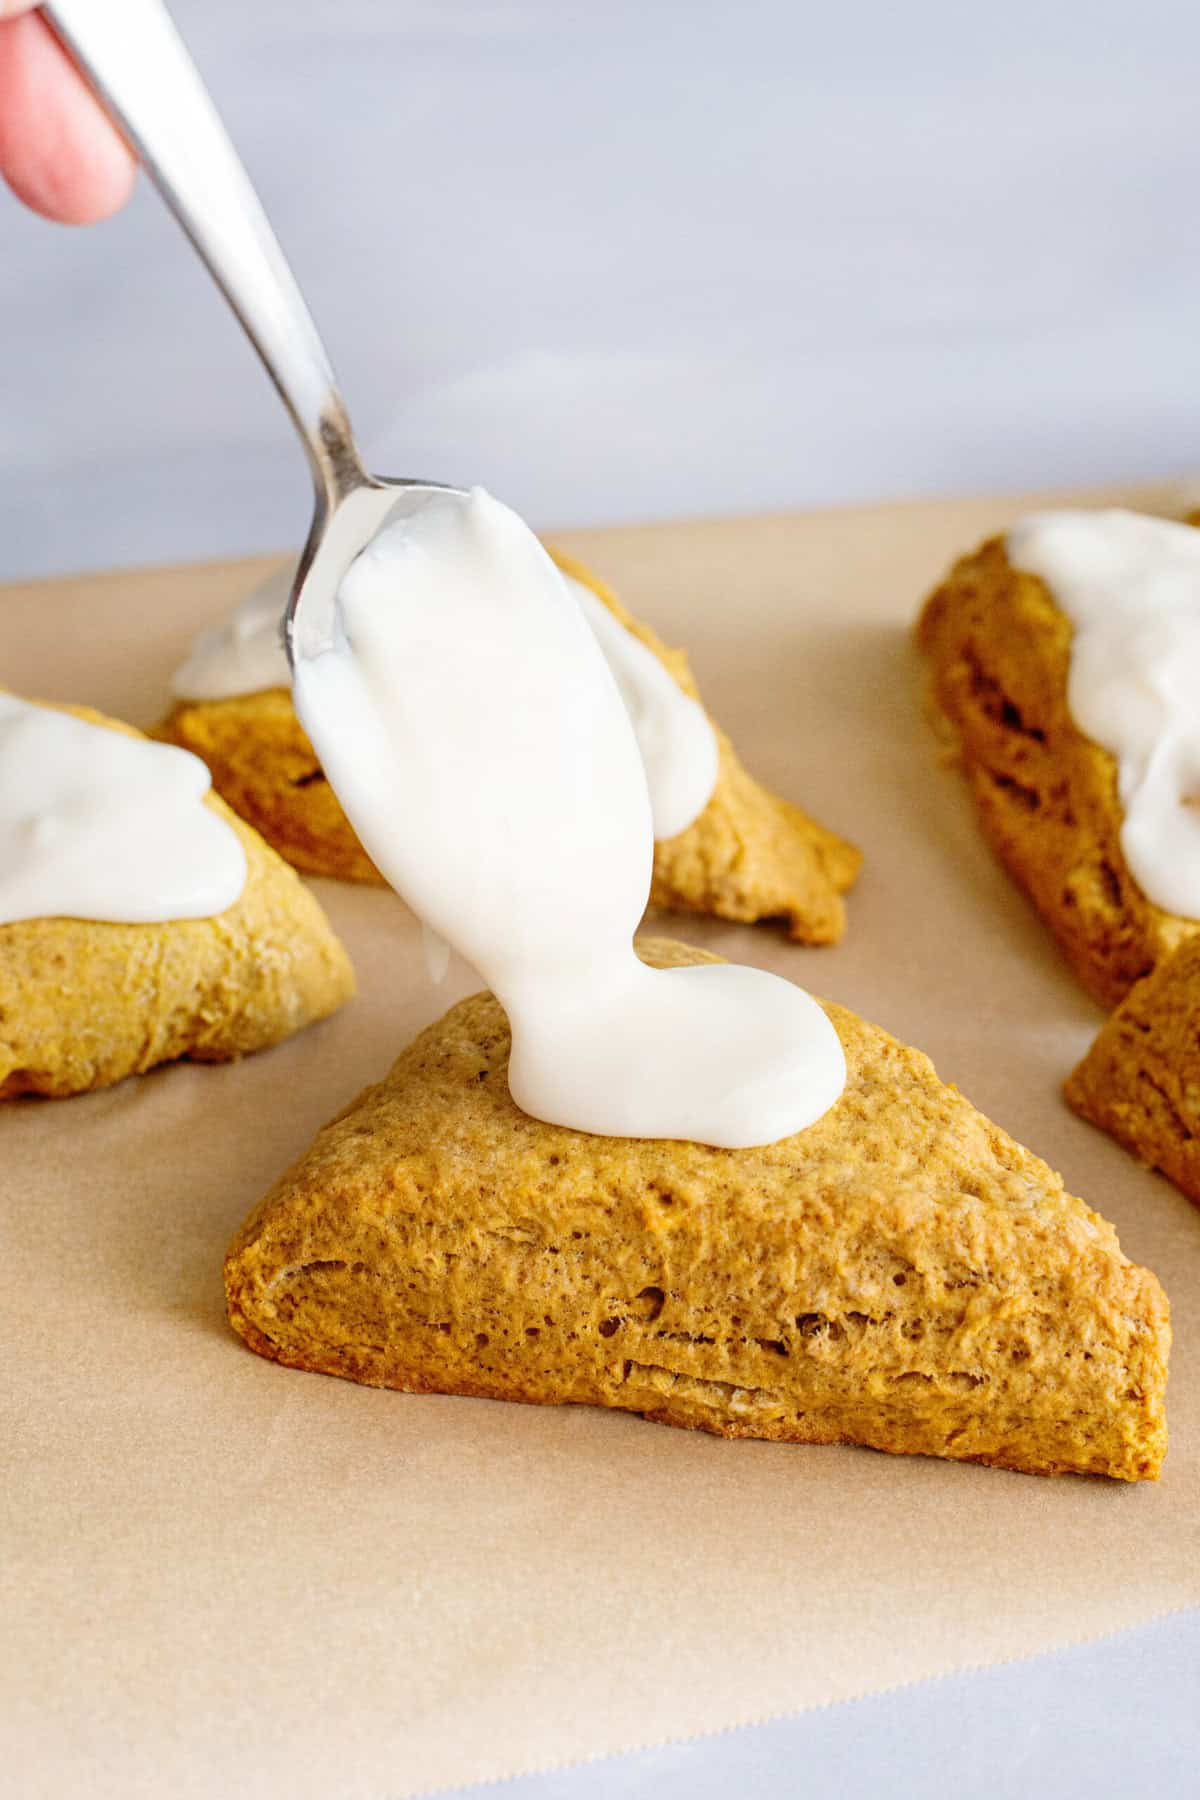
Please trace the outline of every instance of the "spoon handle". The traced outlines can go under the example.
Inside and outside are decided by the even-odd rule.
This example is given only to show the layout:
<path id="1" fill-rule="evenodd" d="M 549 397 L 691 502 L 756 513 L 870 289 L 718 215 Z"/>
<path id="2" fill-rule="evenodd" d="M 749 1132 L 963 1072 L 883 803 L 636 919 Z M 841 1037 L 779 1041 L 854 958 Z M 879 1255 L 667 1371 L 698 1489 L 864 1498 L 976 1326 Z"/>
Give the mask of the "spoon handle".
<path id="1" fill-rule="evenodd" d="M 242 324 L 294 421 L 310 460 L 319 502 L 326 507 L 367 480 L 334 375 L 315 325 L 258 198 L 187 49 L 160 0 L 55 0 L 42 9 L 49 23 L 130 142 Z"/>

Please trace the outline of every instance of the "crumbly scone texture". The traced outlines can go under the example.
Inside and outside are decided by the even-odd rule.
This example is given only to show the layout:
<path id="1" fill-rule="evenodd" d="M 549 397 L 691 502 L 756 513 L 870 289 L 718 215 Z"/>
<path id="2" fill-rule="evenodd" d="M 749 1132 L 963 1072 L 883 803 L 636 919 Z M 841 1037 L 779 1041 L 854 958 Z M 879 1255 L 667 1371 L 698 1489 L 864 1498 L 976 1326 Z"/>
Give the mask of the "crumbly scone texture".
<path id="1" fill-rule="evenodd" d="M 1065 1084 L 1066 1099 L 1081 1116 L 1108 1131 L 1143 1164 L 1163 1171 L 1192 1199 L 1200 1205 L 1200 938 L 1189 939 L 1145 979 L 1133 987 Z"/>
<path id="2" fill-rule="evenodd" d="M 236 832 L 247 855 L 247 882 L 236 904 L 218 917 L 151 924 L 105 923 L 53 917 L 0 925 L 0 1101 L 29 1093 L 62 1098 L 106 1086 L 162 1063 L 182 1058 L 223 1062 L 265 1048 L 335 1011 L 355 992 L 352 965 L 316 900 L 289 866 L 218 798 L 206 801 Z M 84 707 L 69 708 L 78 718 L 135 734 L 132 729 Z"/>
<path id="3" fill-rule="evenodd" d="M 1145 896 L 1128 868 L 1119 840 L 1123 820 L 1115 758 L 1076 728 L 1067 701 L 1072 626 L 1040 578 L 1012 568 L 1001 537 L 959 561 L 924 606 L 918 628 L 919 642 L 931 661 L 933 702 L 948 724 L 973 792 L 985 833 L 1001 860 L 1032 901 L 1082 983 L 1101 1003 L 1110 1008 L 1200 925 L 1162 910 Z"/>
<path id="4" fill-rule="evenodd" d="M 228 1252 L 225 1275 L 230 1321 L 253 1350 L 286 1364 L 410 1392 L 443 1392 L 531 1402 L 599 1404 L 726 1436 L 857 1444 L 1044 1473 L 1093 1472 L 1131 1481 L 1157 1477 L 1166 1446 L 1164 1395 L 1170 1334 L 1167 1301 L 1155 1277 L 1123 1256 L 1113 1227 L 1063 1190 L 1061 1179 L 939 1080 L 927 1058 L 839 1007 L 827 1008 L 846 1049 L 849 1082 L 839 1103 L 810 1129 L 763 1149 L 723 1151 L 688 1142 L 608 1139 L 541 1124 L 518 1110 L 507 1089 L 509 1031 L 499 1003 L 484 993 L 458 1004 L 330 1124 L 252 1213 Z M 661 967 L 714 959 L 676 943 L 642 943 L 643 958 Z"/>
<path id="5" fill-rule="evenodd" d="M 853 884 L 861 864 L 860 852 L 796 807 L 762 787 L 746 772 L 728 739 L 718 729 L 719 771 L 713 796 L 701 817 L 674 839 L 656 844 L 652 903 L 674 910 L 708 914 L 741 922 L 784 917 L 794 938 L 811 943 L 836 942 L 846 925 L 842 894 Z M 224 700 L 178 703 L 158 729 L 158 735 L 194 751 L 208 763 L 218 792 L 297 868 L 349 880 L 379 882 L 383 879 L 361 845 L 329 785 L 284 688 Z M 622 624 L 655 654 L 689 696 L 700 699 L 684 652 L 668 647 L 629 614 L 613 593 L 582 565 L 559 552 L 551 552 L 561 570 L 589 586 Z"/>

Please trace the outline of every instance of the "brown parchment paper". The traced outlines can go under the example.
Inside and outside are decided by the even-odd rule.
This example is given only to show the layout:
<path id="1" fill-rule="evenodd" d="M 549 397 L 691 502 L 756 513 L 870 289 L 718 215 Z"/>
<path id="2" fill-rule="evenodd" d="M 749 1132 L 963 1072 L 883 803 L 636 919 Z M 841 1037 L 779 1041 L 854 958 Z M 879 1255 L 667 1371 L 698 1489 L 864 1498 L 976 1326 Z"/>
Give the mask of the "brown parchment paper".
<path id="1" fill-rule="evenodd" d="M 1172 1449 L 1159 1487 L 1041 1479 L 858 1451 L 716 1441 L 613 1414 L 376 1392 L 272 1366 L 244 1350 L 223 1322 L 221 1253 L 248 1208 L 327 1116 L 381 1071 L 409 1036 L 476 983 L 458 963 L 441 990 L 429 986 L 410 915 L 389 895 L 321 883 L 321 895 L 358 963 L 362 996 L 338 1018 L 236 1068 L 175 1067 L 84 1100 L 0 1108 L 0 1308 L 5 1496 L 0 1680 L 3 1770 L 22 1796 L 395 1797 L 702 1732 L 1097 1635 L 1200 1600 L 1200 1211 L 1064 1109 L 1058 1085 L 1100 1021 L 980 842 L 959 777 L 939 764 L 907 631 L 918 601 L 951 556 L 1030 504 L 1012 498 L 561 535 L 670 640 L 688 644 L 707 699 L 755 771 L 864 846 L 867 861 L 844 945 L 832 951 L 790 947 L 776 931 L 677 920 L 677 934 L 794 977 L 923 1046 L 981 1107 L 1063 1170 L 1070 1186 L 1117 1222 L 1126 1250 L 1158 1271 L 1173 1300 Z M 0 680 L 25 693 L 81 701 L 149 723 L 190 634 L 248 582 L 246 564 L 69 580 L 0 591 Z"/>

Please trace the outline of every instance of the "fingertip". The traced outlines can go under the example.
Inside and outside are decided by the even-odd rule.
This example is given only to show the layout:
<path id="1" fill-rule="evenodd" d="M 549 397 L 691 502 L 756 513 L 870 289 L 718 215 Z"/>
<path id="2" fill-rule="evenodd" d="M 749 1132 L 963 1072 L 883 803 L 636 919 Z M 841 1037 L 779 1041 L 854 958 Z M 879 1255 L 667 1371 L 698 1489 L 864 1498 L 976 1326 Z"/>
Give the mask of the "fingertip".
<path id="1" fill-rule="evenodd" d="M 128 201 L 136 178 L 136 164 L 129 149 L 42 19 L 26 14 L 0 22 L 0 172 L 19 200 L 49 219 L 68 224 L 92 223 L 113 215 Z"/>
<path id="2" fill-rule="evenodd" d="M 22 160 L 3 168 L 5 182 L 19 201 L 41 216 L 56 223 L 79 226 L 102 222 L 119 212 L 130 198 L 136 177 L 135 165 L 128 153 L 110 158 L 95 158 L 86 165 L 69 169 Z"/>
<path id="3" fill-rule="evenodd" d="M 122 141 L 110 130 L 111 143 L 101 149 L 98 143 L 92 148 L 86 161 L 78 161 L 68 168 L 60 166 L 42 172 L 42 180 L 34 185 L 29 195 L 19 194 L 24 202 L 55 222 L 70 225 L 83 225 L 101 222 L 119 212 L 130 199 L 136 180 L 136 164 Z"/>

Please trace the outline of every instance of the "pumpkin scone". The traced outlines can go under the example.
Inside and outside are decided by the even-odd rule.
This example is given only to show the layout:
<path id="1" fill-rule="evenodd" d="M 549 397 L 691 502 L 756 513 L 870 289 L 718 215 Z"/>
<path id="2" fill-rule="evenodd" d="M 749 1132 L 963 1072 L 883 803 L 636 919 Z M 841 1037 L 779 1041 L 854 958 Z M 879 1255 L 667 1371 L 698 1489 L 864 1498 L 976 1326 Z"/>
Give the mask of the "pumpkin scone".
<path id="1" fill-rule="evenodd" d="M 862 857 L 853 846 L 756 782 L 745 770 L 728 738 L 714 726 L 720 758 L 712 799 L 692 824 L 673 838 L 656 843 L 651 903 L 673 910 L 707 914 L 739 922 L 786 918 L 793 938 L 813 944 L 836 942 L 846 925 L 843 896 L 857 877 Z M 158 727 L 158 735 L 195 752 L 209 765 L 217 791 L 297 869 L 363 882 L 382 881 L 337 801 L 295 713 L 288 688 L 279 686 L 227 698 L 181 700 Z M 562 571 L 597 595 L 617 620 L 658 658 L 687 696 L 700 700 L 685 652 L 665 645 L 623 607 L 614 594 L 582 565 L 560 553 L 551 552 Z"/>
<path id="2" fill-rule="evenodd" d="M 1166 1446 L 1164 1393 L 1170 1333 L 1166 1299 L 1155 1277 L 1123 1256 L 1112 1226 L 1063 1190 L 1060 1178 L 938 1079 L 928 1059 L 839 1007 L 827 1008 L 847 1054 L 845 1094 L 813 1127 L 766 1148 L 725 1152 L 688 1142 L 602 1138 L 541 1124 L 516 1109 L 505 1080 L 510 1037 L 500 1004 L 484 993 L 458 1004 L 323 1131 L 250 1216 L 226 1256 L 229 1319 L 251 1348 L 284 1364 L 411 1392 L 442 1392 L 530 1402 L 600 1404 L 731 1437 L 856 1444 L 1043 1473 L 1091 1472 L 1131 1481 L 1157 1477 Z M 641 955 L 659 967 L 713 959 L 676 943 L 644 941 Z"/>
<path id="3" fill-rule="evenodd" d="M 1067 705 L 1073 627 L 1042 578 L 1013 567 L 1000 536 L 959 561 L 925 604 L 918 626 L 918 639 L 931 664 L 931 696 L 955 741 L 985 832 L 1001 861 L 1033 902 L 1083 986 L 1106 1007 L 1112 1007 L 1179 944 L 1200 930 L 1200 922 L 1166 911 L 1148 898 L 1129 869 L 1120 841 L 1123 818 L 1116 758 L 1078 729 Z"/>
<path id="4" fill-rule="evenodd" d="M 1192 1199 L 1200 1204 L 1200 937 L 1191 938 L 1130 991 L 1065 1084 L 1066 1099 L 1079 1114 L 1110 1133 L 1143 1164 L 1161 1170 Z"/>
<path id="5" fill-rule="evenodd" d="M 209 793 L 205 801 L 235 832 L 246 856 L 247 878 L 238 900 L 217 916 L 156 923 L 112 923 L 64 917 L 33 918 L 0 924 L 0 1101 L 27 1094 L 64 1097 L 107 1086 L 164 1062 L 180 1059 L 223 1062 L 268 1047 L 337 1010 L 355 991 L 350 961 L 316 900 L 289 866 L 219 799 Z M 81 706 L 63 709 L 81 720 L 138 736 L 134 729 Z"/>

